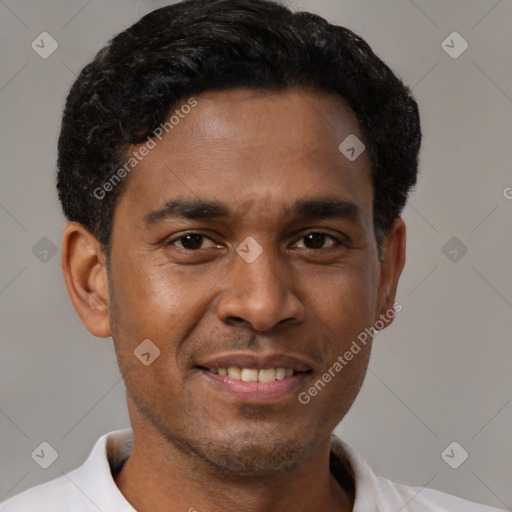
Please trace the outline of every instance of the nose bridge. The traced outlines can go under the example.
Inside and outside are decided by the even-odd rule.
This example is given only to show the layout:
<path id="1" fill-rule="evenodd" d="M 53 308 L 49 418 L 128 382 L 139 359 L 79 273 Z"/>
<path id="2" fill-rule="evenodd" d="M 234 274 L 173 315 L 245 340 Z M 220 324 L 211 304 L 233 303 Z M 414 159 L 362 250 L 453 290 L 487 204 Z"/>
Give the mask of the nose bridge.
<path id="1" fill-rule="evenodd" d="M 302 321 L 304 314 L 304 309 L 300 300 L 293 291 L 292 284 L 286 280 L 292 277 L 283 267 L 283 263 L 268 242 L 262 245 L 254 240 L 246 239 L 237 249 L 237 253 L 231 269 L 226 278 L 227 284 L 218 303 L 218 314 L 220 319 L 226 322 L 242 319 L 250 323 L 255 330 L 265 331 L 284 320 L 292 320 Z"/>
<path id="2" fill-rule="evenodd" d="M 282 294 L 283 288 L 287 288 L 286 279 L 286 272 L 282 272 L 282 270 L 279 259 L 274 250 L 270 247 L 270 243 L 266 244 L 259 249 L 251 246 L 250 242 L 242 245 L 238 247 L 238 254 L 239 258 L 234 267 L 234 277 L 236 281 L 237 290 L 243 294 L 249 293 L 254 299 L 259 295 L 267 295 L 277 301 Z M 244 253 L 247 249 L 248 247 L 250 252 Z M 248 258 L 244 258 L 247 254 Z"/>

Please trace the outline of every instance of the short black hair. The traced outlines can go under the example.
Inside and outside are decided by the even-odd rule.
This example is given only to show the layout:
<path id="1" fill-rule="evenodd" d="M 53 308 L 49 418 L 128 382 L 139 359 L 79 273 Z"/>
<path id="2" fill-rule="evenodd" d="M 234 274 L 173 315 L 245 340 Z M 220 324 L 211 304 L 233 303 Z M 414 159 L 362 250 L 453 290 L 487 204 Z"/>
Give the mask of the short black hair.
<path id="1" fill-rule="evenodd" d="M 112 39 L 82 71 L 72 87 L 66 101 L 58 145 L 58 169 L 57 186 L 64 213 L 69 220 L 79 222 L 96 236 L 108 256 L 114 209 L 128 179 L 104 187 L 128 158 L 130 147 L 148 141 L 158 126 L 164 123 L 173 106 L 184 99 L 203 92 L 244 87 L 273 91 L 299 86 L 342 96 L 353 110 L 372 162 L 372 180 L 374 192 L 374 224 L 378 245 L 404 207 L 410 190 L 416 184 L 421 135 L 418 107 L 410 90 L 372 50 L 364 40 L 349 29 L 331 24 L 320 16 L 307 12 L 295 12 L 274 0 L 185 0 L 151 12 Z"/>

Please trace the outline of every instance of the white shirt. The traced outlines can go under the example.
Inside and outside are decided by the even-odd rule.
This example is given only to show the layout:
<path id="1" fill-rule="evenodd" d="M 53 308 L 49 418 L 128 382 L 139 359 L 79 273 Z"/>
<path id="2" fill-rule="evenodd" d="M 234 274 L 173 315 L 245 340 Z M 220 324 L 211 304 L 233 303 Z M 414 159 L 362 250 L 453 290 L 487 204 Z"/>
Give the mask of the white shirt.
<path id="1" fill-rule="evenodd" d="M 131 451 L 132 440 L 131 429 L 112 432 L 101 437 L 96 443 L 89 457 L 82 466 L 56 479 L 29 489 L 0 504 L 0 512 L 99 512 L 136 512 L 116 486 L 111 472 L 121 467 Z M 355 482 L 355 502 L 353 512 L 504 512 L 494 508 L 470 502 L 445 493 L 425 488 L 407 486 L 376 475 L 359 454 L 346 443 L 333 435 L 331 447 L 331 469 L 336 477 L 336 466 L 344 467 L 352 476 Z"/>

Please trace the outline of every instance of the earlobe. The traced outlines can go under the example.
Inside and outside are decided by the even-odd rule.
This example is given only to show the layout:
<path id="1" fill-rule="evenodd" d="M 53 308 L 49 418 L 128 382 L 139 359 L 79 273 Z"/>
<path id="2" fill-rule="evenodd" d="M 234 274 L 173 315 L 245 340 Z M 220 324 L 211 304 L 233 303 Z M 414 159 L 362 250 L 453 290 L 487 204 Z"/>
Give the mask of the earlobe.
<path id="1" fill-rule="evenodd" d="M 380 280 L 378 294 L 378 306 L 376 312 L 376 322 L 383 314 L 388 318 L 390 317 L 389 313 L 394 307 L 398 282 L 405 264 L 406 246 L 406 227 L 404 221 L 400 218 L 396 218 L 392 226 L 386 235 L 383 241 L 381 257 L 381 267 Z M 387 324 L 391 323 L 394 316 L 393 314 Z"/>
<path id="2" fill-rule="evenodd" d="M 107 337 L 111 336 L 109 317 L 109 307 L 110 301 L 106 268 L 106 258 L 100 243 L 95 236 L 82 225 L 76 222 L 69 222 L 63 233 L 62 252 L 62 267 L 68 292 L 74 307 L 88 331 L 96 337 Z"/>

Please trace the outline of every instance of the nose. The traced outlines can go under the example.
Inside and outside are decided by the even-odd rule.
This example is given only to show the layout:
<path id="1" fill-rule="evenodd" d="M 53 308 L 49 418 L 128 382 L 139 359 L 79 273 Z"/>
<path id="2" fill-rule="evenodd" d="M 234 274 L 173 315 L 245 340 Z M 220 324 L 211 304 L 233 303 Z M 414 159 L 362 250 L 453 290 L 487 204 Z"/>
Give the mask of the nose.
<path id="1" fill-rule="evenodd" d="M 270 249 L 265 249 L 255 261 L 249 263 L 236 254 L 233 266 L 223 282 L 225 286 L 217 302 L 217 314 L 220 320 L 231 325 L 249 324 L 253 330 L 262 332 L 270 330 L 278 324 L 286 322 L 295 323 L 304 321 L 305 312 L 304 306 L 293 290 L 295 283 L 289 281 L 295 280 L 290 268 L 286 268 L 287 262 L 279 260 Z"/>

